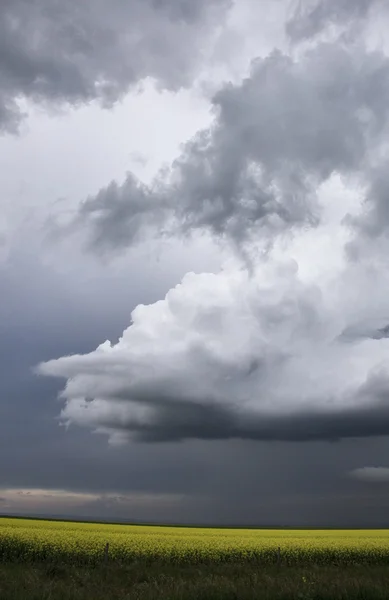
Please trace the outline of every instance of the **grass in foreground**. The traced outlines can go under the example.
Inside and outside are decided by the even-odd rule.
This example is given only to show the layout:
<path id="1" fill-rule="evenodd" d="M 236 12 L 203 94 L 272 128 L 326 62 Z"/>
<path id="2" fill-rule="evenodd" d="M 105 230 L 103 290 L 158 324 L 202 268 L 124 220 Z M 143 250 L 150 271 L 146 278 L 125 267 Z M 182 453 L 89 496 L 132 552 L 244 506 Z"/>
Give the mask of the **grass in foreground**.
<path id="1" fill-rule="evenodd" d="M 204 565 L 200 567 L 165 565 L 155 564 L 149 567 L 139 562 L 124 566 L 112 565 L 96 567 L 55 566 L 36 563 L 28 565 L 7 564 L 0 565 L 0 599 L 5 600 L 100 600 L 115 599 L 142 600 L 247 600 L 251 599 L 272 600 L 376 600 L 389 599 L 389 566 L 350 566 L 341 569 L 337 567 L 315 566 L 308 569 L 301 567 L 277 567 L 268 565 L 264 568 L 258 568 L 253 565 Z"/>

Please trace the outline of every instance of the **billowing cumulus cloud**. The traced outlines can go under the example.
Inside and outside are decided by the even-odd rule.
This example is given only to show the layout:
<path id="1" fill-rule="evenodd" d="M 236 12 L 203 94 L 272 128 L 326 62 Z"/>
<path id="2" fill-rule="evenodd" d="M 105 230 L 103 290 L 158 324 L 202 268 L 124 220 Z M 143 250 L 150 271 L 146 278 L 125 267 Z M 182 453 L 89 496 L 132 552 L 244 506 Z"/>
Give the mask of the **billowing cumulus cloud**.
<path id="1" fill-rule="evenodd" d="M 321 43 L 295 59 L 278 51 L 265 58 L 253 61 L 250 75 L 239 84 L 225 85 L 213 98 L 214 120 L 210 128 L 199 132 L 185 147 L 168 172 L 158 175 L 148 188 L 129 175 L 123 186 L 112 183 L 83 202 L 76 217 L 70 223 L 70 229 L 80 228 L 87 233 L 90 246 L 96 251 L 118 250 L 152 234 L 185 235 L 195 230 L 207 230 L 219 238 L 226 238 L 240 248 L 249 240 L 270 239 L 276 235 L 302 225 L 316 226 L 320 222 L 321 207 L 317 199 L 317 189 L 335 174 L 358 181 L 362 187 L 372 185 L 373 174 L 372 163 L 378 157 L 387 130 L 389 98 L 389 60 L 383 53 L 369 51 L 360 42 L 349 45 L 338 43 Z"/>
<path id="2" fill-rule="evenodd" d="M 386 308 L 383 299 L 389 290 L 389 278 L 386 274 L 378 279 L 371 272 L 371 265 L 339 267 L 337 278 L 325 284 L 309 282 L 300 277 L 296 261 L 277 260 L 273 257 L 258 265 L 254 275 L 231 265 L 217 274 L 189 274 L 159 302 L 147 306 L 139 305 L 132 313 L 132 322 L 117 344 L 103 343 L 93 353 L 65 357 L 41 364 L 38 369 L 41 374 L 68 379 L 61 396 L 65 404 L 62 420 L 109 433 L 112 443 L 120 443 L 132 438 L 149 441 L 164 441 L 191 438 L 209 439 L 240 438 L 268 440 L 307 440 L 384 435 L 388 433 L 388 412 L 386 399 L 389 393 L 389 372 L 385 361 L 388 347 L 387 337 L 365 320 L 373 312 L 384 321 Z M 361 321 L 369 335 L 344 340 L 344 331 L 357 329 Z M 377 290 L 369 296 L 367 292 L 375 282 Z M 350 289 L 357 298 L 350 307 Z"/>
<path id="3" fill-rule="evenodd" d="M 229 0 L 210 0 L 193 2 L 186 0 L 99 0 L 92 2 L 70 0 L 65 2 L 45 0 L 2 0 L 0 7 L 0 130 L 16 131 L 23 114 L 18 101 L 25 99 L 36 102 L 77 105 L 96 99 L 109 106 L 128 91 L 129 87 L 147 77 L 155 78 L 161 86 L 174 89 L 190 84 L 198 64 L 206 50 L 212 34 L 220 25 L 229 6 Z"/>
<path id="4" fill-rule="evenodd" d="M 389 468 L 385 467 L 363 467 L 352 470 L 349 475 L 354 478 L 363 481 L 367 482 L 376 483 L 389 482 Z"/>

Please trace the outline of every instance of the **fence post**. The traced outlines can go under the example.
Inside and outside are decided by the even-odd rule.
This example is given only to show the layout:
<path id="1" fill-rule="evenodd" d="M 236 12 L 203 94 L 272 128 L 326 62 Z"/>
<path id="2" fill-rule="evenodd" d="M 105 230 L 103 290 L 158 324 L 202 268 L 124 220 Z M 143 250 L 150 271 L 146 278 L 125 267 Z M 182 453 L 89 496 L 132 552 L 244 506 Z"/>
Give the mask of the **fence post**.
<path id="1" fill-rule="evenodd" d="M 104 553 L 104 561 L 106 565 L 108 561 L 109 544 L 110 543 L 106 543 Z"/>
<path id="2" fill-rule="evenodd" d="M 281 562 L 280 551 L 280 547 L 278 547 L 277 554 L 277 564 L 279 567 Z"/>

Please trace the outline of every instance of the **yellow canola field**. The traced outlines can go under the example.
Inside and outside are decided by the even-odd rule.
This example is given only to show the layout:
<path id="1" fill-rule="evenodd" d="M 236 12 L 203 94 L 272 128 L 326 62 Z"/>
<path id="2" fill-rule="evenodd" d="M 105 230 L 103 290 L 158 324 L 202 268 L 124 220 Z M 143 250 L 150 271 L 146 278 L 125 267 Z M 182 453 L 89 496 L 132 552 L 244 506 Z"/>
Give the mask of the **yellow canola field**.
<path id="1" fill-rule="evenodd" d="M 291 564 L 300 563 L 389 563 L 389 530 L 303 530 L 231 529 L 120 525 L 0 518 L 0 561 L 19 560 L 50 560 L 78 564 L 96 564 L 103 562 L 105 545 L 109 542 L 109 560 L 121 561 L 144 560 L 190 563 L 258 560 L 267 563 L 277 561 L 277 549 L 280 548 L 281 561 Z"/>

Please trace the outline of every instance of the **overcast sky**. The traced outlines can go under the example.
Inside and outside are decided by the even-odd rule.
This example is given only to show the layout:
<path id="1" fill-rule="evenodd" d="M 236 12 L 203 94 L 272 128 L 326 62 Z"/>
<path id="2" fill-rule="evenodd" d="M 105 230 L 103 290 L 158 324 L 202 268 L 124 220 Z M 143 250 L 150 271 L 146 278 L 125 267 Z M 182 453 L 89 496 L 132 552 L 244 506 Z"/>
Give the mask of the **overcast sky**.
<path id="1" fill-rule="evenodd" d="M 385 0 L 110 0 L 57 2 L 53 0 L 4 0 L 0 12 L 0 512 L 168 522 L 321 526 L 389 526 L 389 171 L 387 161 L 389 133 L 389 3 Z"/>

